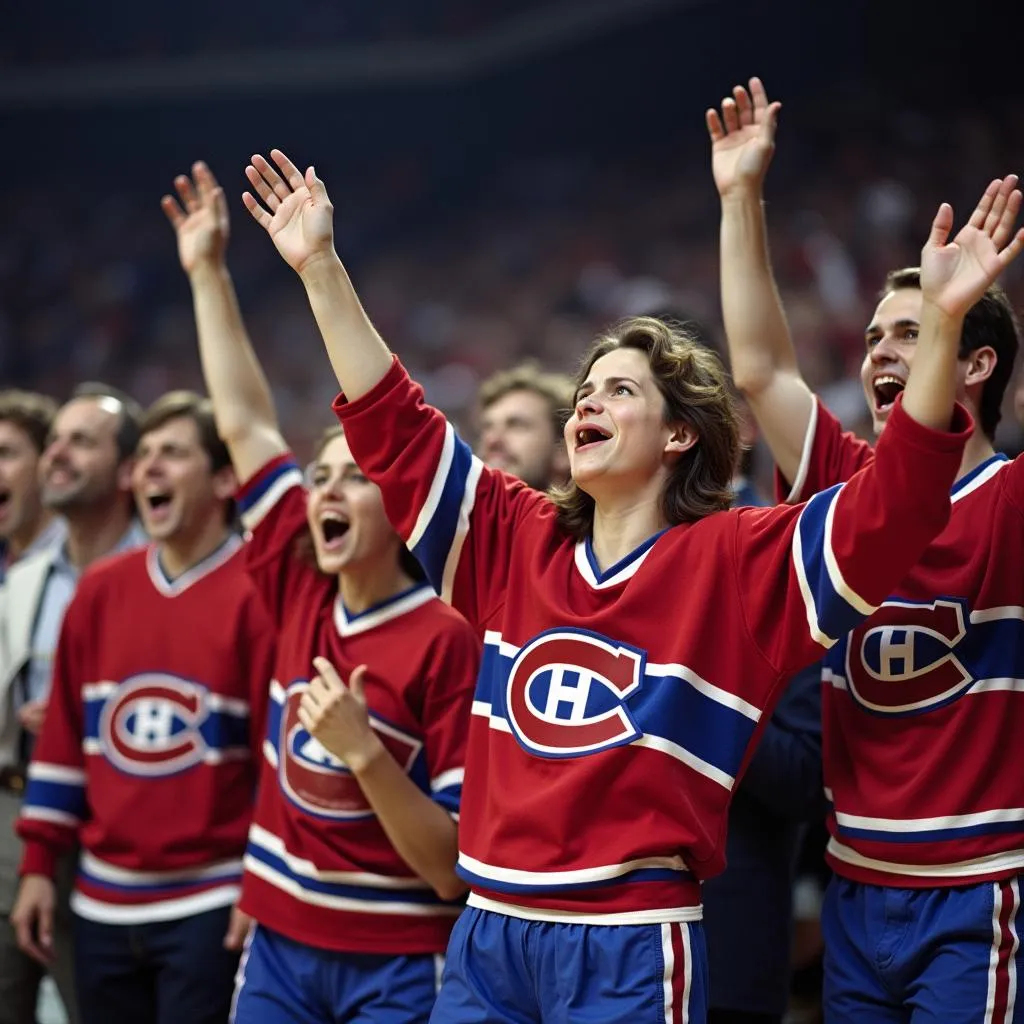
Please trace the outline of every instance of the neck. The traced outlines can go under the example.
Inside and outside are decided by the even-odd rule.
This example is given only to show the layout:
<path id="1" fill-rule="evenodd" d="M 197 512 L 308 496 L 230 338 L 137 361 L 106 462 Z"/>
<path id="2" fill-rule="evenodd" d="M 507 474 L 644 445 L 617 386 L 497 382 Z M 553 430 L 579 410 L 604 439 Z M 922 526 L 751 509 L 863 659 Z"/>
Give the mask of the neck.
<path id="1" fill-rule="evenodd" d="M 41 509 L 38 516 L 31 521 L 25 528 L 12 535 L 8 538 L 8 546 L 7 557 L 8 561 L 13 563 L 22 557 L 31 545 L 50 524 L 54 518 L 53 513 L 46 509 Z"/>
<path id="2" fill-rule="evenodd" d="M 115 507 L 105 506 L 95 509 L 77 510 L 67 517 L 67 531 L 66 548 L 69 562 L 80 571 L 97 559 L 111 552 L 124 535 L 131 522 L 131 516 L 125 502 L 120 499 Z"/>
<path id="3" fill-rule="evenodd" d="M 210 519 L 196 535 L 189 537 L 175 537 L 159 543 L 158 548 L 160 563 L 164 571 L 170 578 L 175 579 L 210 556 L 228 539 L 229 531 L 222 515 Z"/>
<path id="4" fill-rule="evenodd" d="M 957 477 L 958 480 L 965 476 L 995 454 L 995 450 L 991 442 L 980 430 L 976 429 L 966 444 Z"/>
<path id="5" fill-rule="evenodd" d="M 395 559 L 388 569 L 384 569 L 378 564 L 373 564 L 367 567 L 353 566 L 338 575 L 338 588 L 343 603 L 348 611 L 354 614 L 358 614 L 412 587 L 415 581 L 402 570 Z"/>
<path id="6" fill-rule="evenodd" d="M 646 500 L 633 505 L 611 508 L 595 505 L 592 545 L 593 553 L 602 572 L 615 564 L 656 533 L 668 525 L 661 510 L 659 497 L 657 501 Z"/>

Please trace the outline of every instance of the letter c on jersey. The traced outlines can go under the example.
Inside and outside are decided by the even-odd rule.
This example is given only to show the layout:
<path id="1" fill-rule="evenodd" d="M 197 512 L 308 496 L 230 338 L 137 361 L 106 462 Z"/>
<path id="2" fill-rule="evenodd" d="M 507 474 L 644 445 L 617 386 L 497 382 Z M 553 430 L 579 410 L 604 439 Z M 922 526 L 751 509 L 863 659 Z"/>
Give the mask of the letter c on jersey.
<path id="1" fill-rule="evenodd" d="M 374 813 L 359 784 L 345 763 L 330 753 L 305 729 L 297 715 L 303 692 L 308 688 L 308 681 L 297 681 L 287 688 L 281 716 L 281 732 L 279 746 L 279 782 L 288 799 L 309 814 L 323 818 L 349 821 L 374 817 Z M 370 723 L 387 749 L 406 773 L 410 773 L 423 745 L 420 740 L 371 715 Z"/>
<path id="2" fill-rule="evenodd" d="M 869 711 L 894 715 L 921 713 L 949 703 L 967 691 L 975 680 L 955 654 L 956 647 L 967 634 L 964 604 L 954 599 L 938 599 L 930 604 L 913 604 L 905 602 L 885 602 L 874 616 L 849 636 L 846 660 L 846 675 L 851 696 Z M 884 619 L 884 624 L 871 625 L 877 619 Z"/>
<path id="3" fill-rule="evenodd" d="M 561 629 L 539 634 L 520 650 L 512 665 L 507 683 L 506 700 L 510 725 L 517 740 L 530 753 L 549 758 L 581 756 L 628 743 L 642 735 L 625 702 L 642 684 L 645 653 L 593 633 Z"/>
<path id="4" fill-rule="evenodd" d="M 208 748 L 198 729 L 209 713 L 201 686 L 174 676 L 154 673 L 130 678 L 117 687 L 103 706 L 99 722 L 99 735 L 105 754 L 114 766 L 128 774 L 147 776 L 171 775 L 203 761 Z"/>

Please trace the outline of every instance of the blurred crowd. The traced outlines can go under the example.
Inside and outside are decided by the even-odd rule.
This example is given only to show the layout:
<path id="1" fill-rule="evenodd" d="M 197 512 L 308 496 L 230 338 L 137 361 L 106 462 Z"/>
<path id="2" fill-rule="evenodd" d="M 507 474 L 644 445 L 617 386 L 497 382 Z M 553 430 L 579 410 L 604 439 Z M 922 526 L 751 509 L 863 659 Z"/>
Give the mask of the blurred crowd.
<path id="1" fill-rule="evenodd" d="M 377 327 L 456 420 L 469 408 L 479 381 L 500 367 L 529 356 L 552 368 L 568 368 L 600 326 L 628 313 L 668 312 L 701 325 L 712 344 L 720 339 L 717 244 L 718 208 L 704 148 L 631 157 L 625 153 L 602 160 L 558 153 L 503 165 L 474 191 L 442 190 L 424 165 L 399 159 L 372 181 L 346 185 L 338 204 L 342 251 Z M 774 262 L 804 373 L 842 419 L 860 431 L 863 406 L 856 374 L 863 352 L 863 332 L 887 268 L 914 263 L 939 199 L 949 198 L 962 216 L 990 167 L 1024 167 L 1024 152 L 1006 152 L 1007 136 L 978 112 L 929 117 L 903 111 L 875 119 L 865 116 L 786 140 L 767 185 Z M 191 310 L 157 195 L 110 187 L 99 195 L 67 178 L 55 183 L 17 185 L 0 199 L 0 377 L 60 397 L 83 379 L 111 380 L 145 403 L 174 386 L 200 387 Z M 273 385 L 285 432 L 303 453 L 325 423 L 333 387 L 302 293 L 256 233 L 239 201 L 242 165 L 213 168 L 226 184 L 235 227 L 228 258 L 249 324 Z M 1024 307 L 1024 276 L 1017 265 L 1004 282 L 1018 308 Z M 1000 441 L 1011 451 L 1022 447 L 1017 425 L 1008 416 Z M 333 167 L 311 153 L 329 186 Z M 1024 139 L 1024 125 L 1009 138 Z"/>

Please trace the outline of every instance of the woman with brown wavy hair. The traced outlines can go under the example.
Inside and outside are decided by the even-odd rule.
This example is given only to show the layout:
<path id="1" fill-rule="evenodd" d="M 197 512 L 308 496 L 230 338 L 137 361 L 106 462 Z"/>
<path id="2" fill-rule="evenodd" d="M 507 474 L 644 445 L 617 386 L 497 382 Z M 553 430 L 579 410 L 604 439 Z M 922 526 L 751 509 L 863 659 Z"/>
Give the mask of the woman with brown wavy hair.
<path id="1" fill-rule="evenodd" d="M 334 404 L 357 463 L 380 487 L 388 515 L 437 588 L 484 635 L 484 655 L 474 699 L 460 827 L 458 873 L 470 886 L 469 905 L 452 934 L 435 1022 L 704 1021 L 707 982 L 699 882 L 722 869 L 728 801 L 785 681 L 880 604 L 950 517 L 949 491 L 971 423 L 953 399 L 957 319 L 999 269 L 948 247 L 945 206 L 924 252 L 930 270 L 922 287 L 934 311 L 923 322 L 914 375 L 867 471 L 799 507 L 725 511 L 738 445 L 737 421 L 721 366 L 689 338 L 655 319 L 630 319 L 597 340 L 578 376 L 575 407 L 564 429 L 573 484 L 554 501 L 476 459 L 375 332 L 334 249 L 333 207 L 312 166 L 304 174 L 277 150 L 245 169 L 254 191 L 242 199 L 304 284 L 343 393 Z"/>

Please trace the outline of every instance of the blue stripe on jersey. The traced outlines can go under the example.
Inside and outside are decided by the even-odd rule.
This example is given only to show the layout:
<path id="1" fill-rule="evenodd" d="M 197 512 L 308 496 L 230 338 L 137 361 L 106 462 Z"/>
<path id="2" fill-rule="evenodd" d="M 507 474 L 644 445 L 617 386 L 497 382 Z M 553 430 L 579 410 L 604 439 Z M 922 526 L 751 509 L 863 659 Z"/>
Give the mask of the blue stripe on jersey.
<path id="1" fill-rule="evenodd" d="M 657 737 L 668 741 L 733 779 L 739 770 L 757 724 L 751 717 L 707 695 L 681 674 L 672 673 L 669 666 L 645 665 L 641 686 L 626 701 L 629 714 L 642 735 Z M 497 644 L 488 639 L 484 647 L 474 700 L 490 705 L 490 717 L 510 722 L 507 704 L 508 682 L 515 658 L 501 652 Z"/>
<path id="2" fill-rule="evenodd" d="M 65 783 L 33 778 L 30 772 L 26 788 L 24 803 L 26 807 L 33 807 L 68 815 L 79 821 L 84 821 L 87 811 L 87 803 L 84 784 Z"/>
<path id="3" fill-rule="evenodd" d="M 454 433 L 449 425 L 448 429 L 453 439 L 453 456 L 439 498 L 421 537 L 415 543 L 412 552 L 422 566 L 431 584 L 437 593 L 442 593 L 445 565 L 455 537 L 466 488 L 473 462 L 472 452 L 468 445 Z"/>
<path id="4" fill-rule="evenodd" d="M 892 822 L 892 827 L 878 828 L 841 825 L 837 819 L 836 830 L 843 837 L 857 838 L 879 842 L 888 842 L 904 844 L 923 844 L 964 839 L 968 837 L 1017 833 L 1024 834 L 1024 821 L 1019 820 L 988 822 L 940 827 L 928 830 L 898 830 L 899 821 Z"/>
<path id="5" fill-rule="evenodd" d="M 240 487 L 235 496 L 236 507 L 240 516 L 247 512 L 262 499 L 280 478 L 286 474 L 301 469 L 293 458 L 287 457 L 281 457 L 279 461 L 275 459 L 257 473 L 257 475 Z"/>
<path id="6" fill-rule="evenodd" d="M 462 784 L 457 784 L 435 791 L 430 794 L 433 800 L 451 814 L 457 814 L 460 809 L 462 790 Z"/>
<path id="7" fill-rule="evenodd" d="M 827 556 L 832 559 L 827 532 L 829 514 L 839 497 L 844 485 L 837 485 L 813 496 L 805 505 L 800 515 L 797 526 L 800 542 L 801 567 L 814 605 L 814 610 L 818 631 L 834 641 L 854 627 L 865 618 L 866 611 L 858 609 L 839 592 L 837 585 L 840 581 L 833 579 L 828 569 Z"/>
<path id="8" fill-rule="evenodd" d="M 227 870 L 221 873 L 169 880 L 138 882 L 128 880 L 115 882 L 107 878 L 103 878 L 89 871 L 84 863 L 79 866 L 78 873 L 80 878 L 88 882 L 89 886 L 104 889 L 112 893 L 158 896 L 162 894 L 172 895 L 183 890 L 207 889 L 227 884 L 239 884 L 243 873 L 239 870 Z"/>
<path id="9" fill-rule="evenodd" d="M 246 851 L 247 856 L 265 865 L 294 882 L 300 888 L 308 892 L 341 898 L 388 903 L 403 903 L 427 906 L 460 905 L 461 900 L 449 901 L 441 900 L 433 890 L 426 886 L 422 889 L 400 888 L 393 889 L 369 885 L 349 884 L 324 881 L 294 872 L 285 859 L 265 848 L 250 841 Z"/>
<path id="10" fill-rule="evenodd" d="M 598 881 L 589 880 L 581 882 L 556 884 L 543 881 L 524 883 L 503 881 L 479 874 L 466 867 L 460 859 L 456 869 L 458 875 L 469 884 L 492 891 L 511 895 L 526 893 L 536 894 L 540 891 L 547 892 L 563 892 L 577 890 L 590 890 L 637 882 L 687 882 L 693 880 L 693 875 L 687 871 L 677 871 L 665 868 L 649 868 L 639 869 L 611 878 Z"/>

